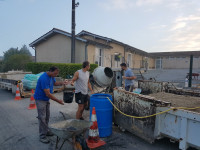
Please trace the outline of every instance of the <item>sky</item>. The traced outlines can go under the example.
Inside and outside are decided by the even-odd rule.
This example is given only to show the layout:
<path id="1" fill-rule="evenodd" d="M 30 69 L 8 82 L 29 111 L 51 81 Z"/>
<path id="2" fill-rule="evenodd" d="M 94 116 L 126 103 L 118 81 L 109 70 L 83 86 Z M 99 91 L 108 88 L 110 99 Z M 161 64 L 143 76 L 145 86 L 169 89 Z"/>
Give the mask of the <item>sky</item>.
<path id="1" fill-rule="evenodd" d="M 193 51 L 200 50 L 200 0 L 75 0 L 80 3 L 76 10 L 76 34 L 83 30 L 111 38 L 130 45 L 136 48 L 149 52 L 185 51 Z M 53 28 L 57 28 L 71 33 L 71 0 L 0 0 L 0 56 L 3 56 L 3 52 L 12 47 L 20 49 L 25 43 L 28 46 L 32 42 Z M 34 55 L 35 53 L 33 49 L 29 47 L 30 51 Z"/>

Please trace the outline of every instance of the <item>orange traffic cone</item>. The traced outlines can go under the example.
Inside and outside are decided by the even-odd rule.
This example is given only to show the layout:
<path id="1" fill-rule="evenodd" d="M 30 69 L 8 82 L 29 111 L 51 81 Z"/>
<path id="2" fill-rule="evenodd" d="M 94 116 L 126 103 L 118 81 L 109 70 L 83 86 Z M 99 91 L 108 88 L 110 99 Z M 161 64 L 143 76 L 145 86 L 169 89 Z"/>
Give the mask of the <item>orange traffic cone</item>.
<path id="1" fill-rule="evenodd" d="M 33 98 L 34 92 L 32 88 L 32 94 L 30 100 L 30 104 L 28 109 L 36 109 L 36 106 L 34 96 Z"/>
<path id="2" fill-rule="evenodd" d="M 86 139 L 87 144 L 90 149 L 96 148 L 102 146 L 106 144 L 104 141 L 100 140 L 99 135 L 97 120 L 95 108 L 94 106 L 92 112 L 91 121 L 94 123 L 90 126 L 89 133 L 87 141 Z"/>
<path id="3" fill-rule="evenodd" d="M 21 100 L 21 98 L 19 88 L 19 84 L 17 84 L 16 95 L 14 100 L 17 101 L 17 100 Z"/>

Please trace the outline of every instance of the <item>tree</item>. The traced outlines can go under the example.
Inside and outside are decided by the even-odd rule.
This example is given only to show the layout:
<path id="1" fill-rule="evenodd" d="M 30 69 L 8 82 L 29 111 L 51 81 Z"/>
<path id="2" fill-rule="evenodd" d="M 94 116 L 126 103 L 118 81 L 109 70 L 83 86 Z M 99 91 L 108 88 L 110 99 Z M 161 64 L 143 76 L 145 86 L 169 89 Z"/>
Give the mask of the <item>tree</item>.
<path id="1" fill-rule="evenodd" d="M 0 72 L 4 71 L 3 70 L 3 62 L 4 61 L 0 60 Z"/>
<path id="2" fill-rule="evenodd" d="M 12 69 L 17 70 L 23 70 L 25 69 L 25 65 L 29 62 L 32 62 L 32 56 L 29 50 L 26 45 L 23 45 L 21 49 L 19 51 L 18 48 L 11 48 L 5 52 L 4 53 L 4 57 L 3 61 L 1 66 L 0 64 L 2 70 L 5 71 L 14 70 Z"/>
<path id="3" fill-rule="evenodd" d="M 19 50 L 19 54 L 25 54 L 31 56 L 32 56 L 32 55 L 26 45 L 23 45 L 21 49 Z"/>
<path id="4" fill-rule="evenodd" d="M 18 48 L 11 48 L 5 52 L 4 53 L 4 59 L 5 61 L 8 60 L 9 57 L 16 54 L 25 54 L 31 56 L 32 56 L 29 50 L 26 45 L 23 45 L 21 49 L 19 51 Z"/>
<path id="5" fill-rule="evenodd" d="M 4 53 L 4 61 L 7 61 L 10 56 L 17 54 L 19 54 L 19 52 L 18 48 L 11 48 L 5 52 Z"/>
<path id="6" fill-rule="evenodd" d="M 27 63 L 32 62 L 31 57 L 31 56 L 24 54 L 17 54 L 10 56 L 6 62 L 4 64 L 3 71 L 5 72 L 11 70 L 25 70 L 25 67 Z"/>

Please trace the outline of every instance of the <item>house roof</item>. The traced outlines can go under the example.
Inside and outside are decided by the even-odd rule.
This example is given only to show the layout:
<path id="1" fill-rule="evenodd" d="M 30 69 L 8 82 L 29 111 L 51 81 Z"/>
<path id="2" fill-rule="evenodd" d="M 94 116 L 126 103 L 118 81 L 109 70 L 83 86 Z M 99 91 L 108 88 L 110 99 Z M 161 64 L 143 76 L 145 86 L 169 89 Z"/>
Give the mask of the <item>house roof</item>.
<path id="1" fill-rule="evenodd" d="M 55 28 L 53 28 L 53 29 L 37 39 L 28 45 L 31 47 L 34 47 L 39 44 L 45 41 L 49 38 L 57 34 L 61 34 L 67 36 L 71 38 L 71 33 Z M 76 39 L 81 41 L 83 42 L 87 42 L 88 44 L 97 45 L 104 47 L 109 49 L 113 47 L 96 41 L 94 41 L 87 39 L 82 38 L 76 35 Z"/>
<path id="2" fill-rule="evenodd" d="M 128 50 L 129 50 L 138 54 L 142 55 L 149 56 L 149 53 L 146 52 L 142 50 L 136 48 L 129 45 L 125 44 L 125 49 Z"/>
<path id="3" fill-rule="evenodd" d="M 108 49 L 112 49 L 113 47 L 107 44 L 102 43 L 92 40 L 86 39 L 88 44 L 97 45 L 101 47 L 107 48 Z"/>
<path id="4" fill-rule="evenodd" d="M 127 44 L 121 42 L 114 39 L 98 35 L 84 30 L 81 31 L 81 32 L 76 35 L 83 38 L 82 36 L 87 35 L 94 37 L 95 39 L 99 39 L 104 40 L 109 43 L 110 42 L 112 42 L 120 45 L 124 47 L 125 47 L 126 50 L 129 50 L 136 53 L 143 55 L 148 55 L 148 53 L 144 51 L 131 46 Z"/>
<path id="5" fill-rule="evenodd" d="M 95 38 L 104 40 L 108 42 L 113 41 L 111 40 L 113 39 L 109 38 L 95 34 L 92 33 L 84 30 L 81 31 L 81 32 L 76 35 L 79 36 L 89 35 Z"/>
<path id="6" fill-rule="evenodd" d="M 71 38 L 71 34 L 65 31 L 55 28 L 53 28 L 53 29 L 37 39 L 28 45 L 31 47 L 34 47 L 39 44 L 45 41 L 49 38 L 55 35 L 56 34 L 61 34 L 67 36 Z M 84 39 L 76 36 L 76 40 L 79 40 L 83 42 L 87 42 L 88 41 Z"/>
<path id="7" fill-rule="evenodd" d="M 200 56 L 200 51 L 178 51 L 174 52 L 161 52 L 149 53 L 150 56 L 155 57 L 189 57 L 191 55 L 196 56 Z"/>

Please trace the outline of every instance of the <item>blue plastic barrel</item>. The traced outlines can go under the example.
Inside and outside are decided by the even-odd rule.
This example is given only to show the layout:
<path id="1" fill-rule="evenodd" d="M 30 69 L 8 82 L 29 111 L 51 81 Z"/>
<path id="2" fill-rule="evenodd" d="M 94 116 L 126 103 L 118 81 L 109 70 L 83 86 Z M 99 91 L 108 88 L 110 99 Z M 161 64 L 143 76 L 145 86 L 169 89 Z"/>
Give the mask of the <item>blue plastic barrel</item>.
<path id="1" fill-rule="evenodd" d="M 95 94 L 91 95 L 90 100 L 90 119 L 91 117 L 93 107 L 95 107 L 97 118 L 98 127 L 99 131 L 99 136 L 102 137 L 106 137 L 111 135 L 112 133 L 112 117 L 113 107 L 109 100 L 107 98 L 108 96 L 110 100 L 113 101 L 112 98 L 112 96 L 108 94 L 104 94 L 98 93 L 99 94 Z"/>

